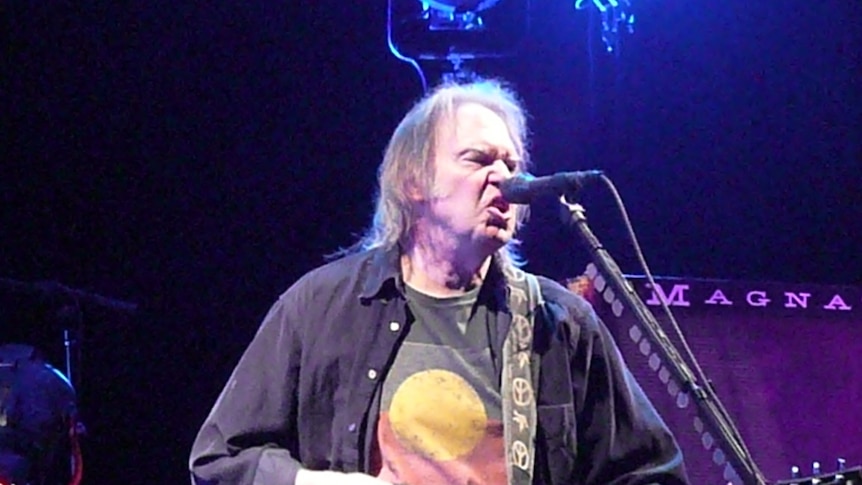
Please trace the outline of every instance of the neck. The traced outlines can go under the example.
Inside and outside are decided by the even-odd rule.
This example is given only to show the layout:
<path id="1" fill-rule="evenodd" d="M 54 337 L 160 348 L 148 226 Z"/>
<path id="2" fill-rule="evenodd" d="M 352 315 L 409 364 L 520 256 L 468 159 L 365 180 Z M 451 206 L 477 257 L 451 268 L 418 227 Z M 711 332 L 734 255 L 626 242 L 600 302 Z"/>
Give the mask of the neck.
<path id="1" fill-rule="evenodd" d="M 430 296 L 441 297 L 455 296 L 463 294 L 480 285 L 484 280 L 490 267 L 492 259 L 491 255 L 477 255 L 467 251 L 460 251 L 456 245 L 432 244 L 425 242 L 415 242 L 405 247 L 401 259 L 401 266 L 404 282 L 417 290 Z"/>

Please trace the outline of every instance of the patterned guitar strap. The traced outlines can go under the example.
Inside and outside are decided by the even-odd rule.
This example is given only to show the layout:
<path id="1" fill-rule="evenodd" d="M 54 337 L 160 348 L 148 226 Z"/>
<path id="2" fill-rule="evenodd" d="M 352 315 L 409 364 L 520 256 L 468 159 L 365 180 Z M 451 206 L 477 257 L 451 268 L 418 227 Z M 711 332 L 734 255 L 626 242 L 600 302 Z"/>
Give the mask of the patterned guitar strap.
<path id="1" fill-rule="evenodd" d="M 537 313 L 543 308 L 540 290 L 537 278 L 516 268 L 505 271 L 508 294 L 508 303 L 512 318 L 512 324 L 503 347 L 502 391 L 505 448 L 507 460 L 508 485 L 531 485 L 534 471 L 535 441 L 537 422 L 536 402 L 534 389 L 538 379 L 540 356 L 533 353 L 534 325 Z"/>

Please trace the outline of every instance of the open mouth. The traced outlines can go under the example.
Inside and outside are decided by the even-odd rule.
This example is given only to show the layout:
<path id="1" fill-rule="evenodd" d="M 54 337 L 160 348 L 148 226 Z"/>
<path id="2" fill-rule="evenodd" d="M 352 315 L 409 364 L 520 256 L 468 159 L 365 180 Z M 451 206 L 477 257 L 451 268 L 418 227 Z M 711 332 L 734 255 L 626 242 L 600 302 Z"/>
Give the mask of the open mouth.
<path id="1" fill-rule="evenodd" d="M 495 227 L 501 229 L 508 229 L 508 226 L 505 221 L 496 219 L 493 219 L 488 222 L 489 226 Z"/>
<path id="2" fill-rule="evenodd" d="M 508 229 L 508 222 L 506 218 L 500 210 L 496 208 L 492 208 L 489 212 L 490 212 L 487 222 L 488 226 L 496 227 L 502 229 Z"/>
<path id="3" fill-rule="evenodd" d="M 509 218 L 508 214 L 510 209 L 510 203 L 501 197 L 495 197 L 488 206 L 488 218 L 486 222 L 488 226 L 506 230 L 509 230 Z"/>
<path id="4" fill-rule="evenodd" d="M 490 207 L 497 209 L 501 213 L 505 214 L 509 209 L 510 203 L 501 197 L 497 197 L 491 202 Z"/>

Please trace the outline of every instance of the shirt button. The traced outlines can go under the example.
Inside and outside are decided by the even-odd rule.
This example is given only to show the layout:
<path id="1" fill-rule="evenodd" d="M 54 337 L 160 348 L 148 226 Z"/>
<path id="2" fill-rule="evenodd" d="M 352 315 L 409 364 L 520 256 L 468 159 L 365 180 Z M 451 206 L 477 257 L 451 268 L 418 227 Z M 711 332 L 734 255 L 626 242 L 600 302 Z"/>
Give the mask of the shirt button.
<path id="1" fill-rule="evenodd" d="M 372 380 L 376 379 L 377 375 L 377 371 L 374 369 L 369 369 L 367 373 L 367 377 Z"/>
<path id="2" fill-rule="evenodd" d="M 392 332 L 397 332 L 400 328 L 400 323 L 396 321 L 392 321 L 391 323 L 390 321 L 389 327 Z"/>
<path id="3" fill-rule="evenodd" d="M 348 431 L 351 432 L 351 433 L 356 431 L 357 427 L 356 423 L 350 423 L 348 427 Z"/>

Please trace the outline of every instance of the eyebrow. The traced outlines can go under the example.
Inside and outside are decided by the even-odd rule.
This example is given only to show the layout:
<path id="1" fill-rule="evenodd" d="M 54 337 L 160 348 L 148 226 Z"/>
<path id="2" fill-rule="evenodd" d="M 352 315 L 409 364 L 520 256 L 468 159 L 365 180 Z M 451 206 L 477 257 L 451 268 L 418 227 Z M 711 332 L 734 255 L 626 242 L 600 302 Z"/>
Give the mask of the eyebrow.
<path id="1" fill-rule="evenodd" d="M 500 155 L 506 155 L 501 159 L 515 163 L 521 163 L 523 159 L 511 153 L 507 150 L 498 148 L 490 145 L 483 145 L 483 148 L 469 147 L 461 150 L 457 153 L 458 157 L 470 154 L 478 154 L 486 156 L 490 155 L 500 157 Z"/>

